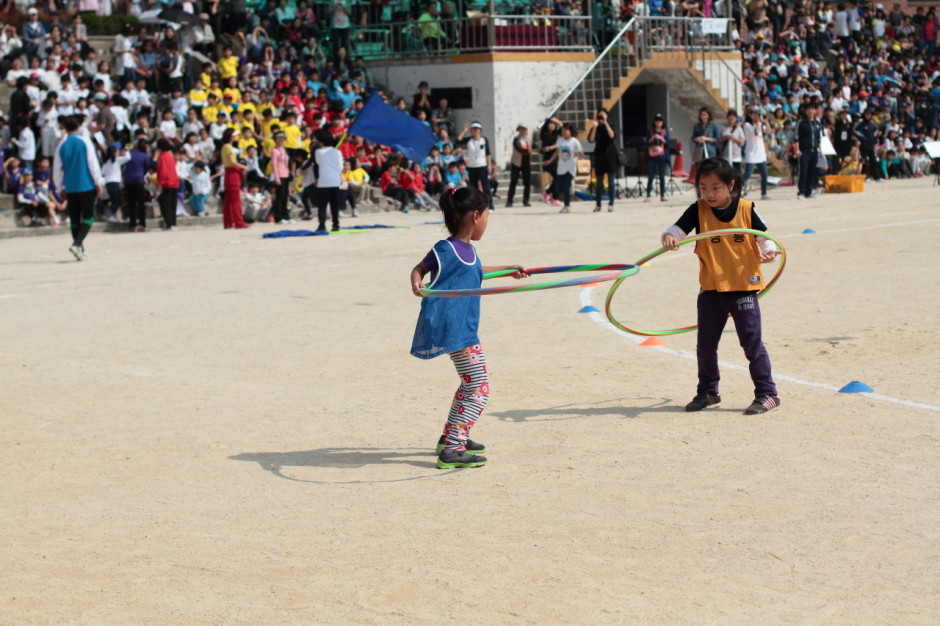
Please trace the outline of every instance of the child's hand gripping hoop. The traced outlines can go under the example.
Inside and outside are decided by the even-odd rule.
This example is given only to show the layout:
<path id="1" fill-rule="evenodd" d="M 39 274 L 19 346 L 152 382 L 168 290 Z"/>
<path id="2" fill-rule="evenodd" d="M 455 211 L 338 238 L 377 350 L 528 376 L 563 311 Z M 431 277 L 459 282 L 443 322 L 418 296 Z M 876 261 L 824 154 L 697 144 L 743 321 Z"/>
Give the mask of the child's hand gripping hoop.
<path id="1" fill-rule="evenodd" d="M 786 265 L 786 251 L 778 239 L 764 232 L 750 229 L 724 229 L 703 233 L 683 239 L 677 243 L 678 246 L 718 236 L 744 233 L 763 237 L 775 243 L 780 251 L 779 258 L 780 262 L 774 275 L 762 290 L 757 295 L 758 299 L 762 297 L 770 290 L 780 277 Z M 697 329 L 697 325 L 668 330 L 643 330 L 633 329 L 622 324 L 614 317 L 611 311 L 611 300 L 622 282 L 619 278 L 611 287 L 606 297 L 605 310 L 608 320 L 617 328 L 628 333 L 645 336 L 666 336 L 690 332 Z M 636 261 L 636 265 L 641 266 L 669 250 L 661 248 Z"/>
<path id="2" fill-rule="evenodd" d="M 608 273 L 598 275 L 514 286 L 506 286 L 471 289 L 439 290 L 429 289 L 421 289 L 420 294 L 426 297 L 461 297 L 524 292 L 575 286 L 614 280 L 620 281 L 639 272 L 640 268 L 636 265 L 628 264 L 624 265 L 580 265 L 558 266 L 526 269 L 528 274 L 542 274 L 599 271 L 607 271 Z M 484 274 L 483 280 L 515 274 L 518 270 L 510 269 L 491 272 Z"/>

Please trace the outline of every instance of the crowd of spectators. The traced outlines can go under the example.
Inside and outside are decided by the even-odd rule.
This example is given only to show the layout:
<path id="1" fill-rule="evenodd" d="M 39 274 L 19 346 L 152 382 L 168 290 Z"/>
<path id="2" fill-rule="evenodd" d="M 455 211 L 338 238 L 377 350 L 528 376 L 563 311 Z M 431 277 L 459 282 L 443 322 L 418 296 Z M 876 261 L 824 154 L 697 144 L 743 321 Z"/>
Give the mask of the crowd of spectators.
<path id="1" fill-rule="evenodd" d="M 128 221 L 134 230 L 147 230 L 144 204 L 158 197 L 165 228 L 174 228 L 176 215 L 205 215 L 209 198 L 224 196 L 222 146 L 232 144 L 238 163 L 244 166 L 243 205 L 249 220 L 293 221 L 292 215 L 311 220 L 321 199 L 314 188 L 320 166 L 314 157 L 317 147 L 337 144 L 343 159 L 340 201 L 353 217 L 358 206 L 381 194 L 397 209 L 407 213 L 414 205 L 429 211 L 444 188 L 469 184 L 474 168 L 468 173 L 464 150 L 473 139 L 466 128 L 459 134 L 446 98 L 431 102 L 427 83 L 422 83 L 411 104 L 400 98 L 392 104 L 434 129 L 440 139 L 424 163 L 409 163 L 402 154 L 345 133 L 376 85 L 362 58 L 347 57 L 347 40 L 332 32 L 328 49 L 320 46 L 314 19 L 302 1 L 285 13 L 286 3 L 253 14 L 221 13 L 215 3 L 206 5 L 211 13 L 192 13 L 179 25 L 126 25 L 112 42 L 116 68 L 89 46 L 80 11 L 71 16 L 45 6 L 28 8 L 23 28 L 2 27 L 4 51 L 0 70 L 11 92 L 7 113 L 0 122 L 0 148 L 3 152 L 3 185 L 35 226 L 64 222 L 65 199 L 49 177 L 56 146 L 63 136 L 62 122 L 68 115 L 80 118 L 81 132 L 97 149 L 107 190 L 99 205 L 99 218 L 117 222 Z M 271 162 L 280 135 L 288 157 L 289 186 Z M 489 145 L 485 144 L 485 176 L 495 175 Z M 331 12 L 335 19 L 345 0 L 335 0 Z M 184 12 L 195 8 L 186 2 Z"/>
<path id="2" fill-rule="evenodd" d="M 433 98 L 425 82 L 409 103 L 400 97 L 393 104 L 426 124 L 439 138 L 426 160 L 411 164 L 402 155 L 345 133 L 376 84 L 362 57 L 349 54 L 357 38 L 352 26 L 382 17 L 374 4 L 357 16 L 348 0 L 335 0 L 324 7 L 300 0 L 277 2 L 186 2 L 179 6 L 181 24 L 126 25 L 113 41 L 112 56 L 101 58 L 89 44 L 83 14 L 115 8 L 100 0 L 83 0 L 78 4 L 8 5 L 8 15 L 22 10 L 22 25 L 0 27 L 0 73 L 12 93 L 0 129 L 4 186 L 35 225 L 60 222 L 66 202 L 49 177 L 63 118 L 77 115 L 84 134 L 98 149 L 107 191 L 100 204 L 100 217 L 146 230 L 139 204 L 160 195 L 165 227 L 173 227 L 176 214 L 204 215 L 209 197 L 224 195 L 220 151 L 226 131 L 232 129 L 231 145 L 246 171 L 243 190 L 248 220 L 292 221 L 292 214 L 310 218 L 321 199 L 315 191 L 316 147 L 337 141 L 343 159 L 340 201 L 355 215 L 356 207 L 382 194 L 398 210 L 435 207 L 435 196 L 450 188 L 474 183 L 497 197 L 496 177 L 499 167 L 481 129 L 458 128 L 446 98 Z M 940 25 L 933 9 L 885 10 L 881 4 L 836 4 L 755 0 L 746 6 L 737 1 L 657 0 L 612 2 L 601 0 L 591 5 L 592 22 L 601 45 L 630 17 L 650 15 L 732 18 L 732 38 L 742 52 L 747 111 L 727 117 L 727 125 L 708 150 L 729 150 L 726 130 L 742 123 L 764 143 L 766 163 L 778 175 L 795 177 L 800 161 L 796 122 L 809 107 L 823 137 L 830 139 L 837 155 L 819 159 L 821 172 L 863 172 L 874 180 L 924 175 L 933 165 L 922 144 L 937 139 L 940 89 L 936 44 Z M 291 182 L 285 189 L 270 162 L 282 134 Z M 171 157 L 179 180 L 174 205 L 156 173 L 169 167 Z M 538 3 L 535 10 L 566 14 L 585 12 L 583 2 Z M 129 13 L 140 15 L 149 7 L 137 1 L 128 4 Z M 437 8 L 423 7 L 424 23 L 438 18 Z M 444 2 L 444 14 L 453 13 L 452 5 Z M 544 149 L 548 158 L 557 136 Z"/>

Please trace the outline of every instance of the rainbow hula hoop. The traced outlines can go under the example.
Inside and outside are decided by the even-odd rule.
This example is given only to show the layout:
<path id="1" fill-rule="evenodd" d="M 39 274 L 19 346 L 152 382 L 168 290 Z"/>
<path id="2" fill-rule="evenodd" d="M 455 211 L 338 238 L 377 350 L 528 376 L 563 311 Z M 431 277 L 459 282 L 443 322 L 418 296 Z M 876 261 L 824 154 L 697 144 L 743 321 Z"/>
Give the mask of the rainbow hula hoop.
<path id="1" fill-rule="evenodd" d="M 605 271 L 609 273 L 578 278 L 556 280 L 518 286 L 506 286 L 485 288 L 444 290 L 424 289 L 420 292 L 423 297 L 462 297 L 525 292 L 575 286 L 615 280 L 621 281 L 639 272 L 638 264 L 615 265 L 611 264 L 600 265 L 576 265 L 535 268 L 528 269 L 528 274 L 544 274 L 578 272 L 595 271 Z M 483 279 L 485 280 L 514 274 L 517 270 L 500 270 L 484 274 Z"/>
<path id="2" fill-rule="evenodd" d="M 717 236 L 741 233 L 761 236 L 775 243 L 781 252 L 779 256 L 780 262 L 776 272 L 767 284 L 764 289 L 758 292 L 757 297 L 760 298 L 770 291 L 780 277 L 786 265 L 786 251 L 778 239 L 764 232 L 751 229 L 724 229 L 704 233 L 683 239 L 676 244 L 680 246 Z M 667 330 L 639 330 L 628 327 L 618 321 L 611 312 L 611 300 L 622 282 L 621 278 L 612 285 L 607 295 L 605 303 L 605 312 L 609 321 L 618 329 L 632 334 L 644 336 L 667 336 L 690 332 L 697 329 L 697 325 Z M 669 250 L 661 248 L 636 261 L 636 265 L 641 266 Z"/>

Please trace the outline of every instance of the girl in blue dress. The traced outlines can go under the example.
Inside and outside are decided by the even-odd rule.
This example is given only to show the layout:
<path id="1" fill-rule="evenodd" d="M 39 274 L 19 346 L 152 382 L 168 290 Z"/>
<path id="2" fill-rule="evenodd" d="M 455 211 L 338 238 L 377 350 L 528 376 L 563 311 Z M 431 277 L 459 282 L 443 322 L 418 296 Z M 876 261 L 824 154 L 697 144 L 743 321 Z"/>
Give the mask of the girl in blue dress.
<path id="1" fill-rule="evenodd" d="M 483 466 L 487 462 L 484 445 L 469 439 L 469 432 L 486 406 L 490 392 L 485 357 L 478 335 L 480 311 L 480 297 L 423 298 L 410 354 L 424 360 L 448 353 L 462 381 L 455 394 L 442 435 L 437 444 L 438 459 L 437 467 L 442 469 Z M 426 275 L 430 273 L 432 278 L 428 288 L 445 290 L 480 288 L 484 272 L 512 269 L 519 270 L 512 276 L 518 279 L 528 275 L 524 268 L 516 265 L 484 268 L 471 242 L 482 238 L 488 224 L 489 198 L 477 189 L 469 187 L 445 191 L 440 200 L 440 206 L 450 237 L 436 243 L 424 259 L 413 268 L 410 279 L 413 293 L 420 297 Z"/>

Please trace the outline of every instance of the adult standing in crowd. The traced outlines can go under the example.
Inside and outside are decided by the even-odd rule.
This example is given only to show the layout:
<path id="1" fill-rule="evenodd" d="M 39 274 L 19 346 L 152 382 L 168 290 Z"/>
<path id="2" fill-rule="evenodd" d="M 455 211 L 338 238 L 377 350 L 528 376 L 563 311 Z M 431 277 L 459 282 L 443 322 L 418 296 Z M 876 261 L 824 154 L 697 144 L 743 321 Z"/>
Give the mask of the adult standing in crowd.
<path id="1" fill-rule="evenodd" d="M 513 148 L 510 171 L 510 182 L 507 194 L 506 208 L 512 207 L 518 181 L 521 176 L 523 188 L 523 206 L 530 206 L 531 169 L 530 146 L 527 134 L 527 127 L 520 123 L 517 127 L 517 134 L 513 141 Z"/>
<path id="2" fill-rule="evenodd" d="M 668 147 L 669 143 L 669 135 L 662 115 L 658 114 L 654 117 L 652 127 L 647 136 L 647 161 L 648 177 L 645 202 L 650 202 L 655 176 L 659 178 L 661 202 L 666 202 L 666 172 L 671 163 Z"/>
<path id="3" fill-rule="evenodd" d="M 157 147 L 160 153 L 157 159 L 157 181 L 159 188 L 158 202 L 164 223 L 164 230 L 176 230 L 176 215 L 177 195 L 181 184 L 177 170 L 176 161 L 170 142 L 164 138 L 160 138 Z"/>
<path id="4" fill-rule="evenodd" d="M 490 210 L 494 209 L 488 174 L 493 170 L 493 163 L 490 145 L 489 141 L 482 135 L 482 123 L 475 121 L 465 127 L 458 137 L 458 141 L 465 151 L 469 186 L 479 188 L 488 198 Z M 470 137 L 463 139 L 469 129 Z"/>
<path id="5" fill-rule="evenodd" d="M 875 151 L 875 146 L 877 142 L 877 127 L 872 120 L 873 114 L 871 108 L 866 108 L 862 114 L 863 118 L 855 127 L 854 132 L 859 138 L 861 154 L 863 159 L 866 164 L 868 177 L 877 182 L 881 180 L 881 171 Z"/>
<path id="6" fill-rule="evenodd" d="M 757 107 L 749 107 L 747 111 L 747 118 L 744 124 L 745 145 L 743 161 L 745 167 L 742 184 L 746 188 L 755 169 L 759 170 L 761 181 L 761 200 L 768 200 L 768 173 L 766 148 L 764 140 L 768 128 L 763 120 Z"/>
<path id="7" fill-rule="evenodd" d="M 551 158 L 553 162 L 557 161 L 557 186 L 558 192 L 563 195 L 564 203 L 560 213 L 570 213 L 570 205 L 571 187 L 577 171 L 577 160 L 584 156 L 580 141 L 574 136 L 575 128 L 570 124 L 563 124 L 561 135 L 556 141 L 554 153 Z"/>
<path id="8" fill-rule="evenodd" d="M 816 185 L 817 168 L 821 135 L 820 125 L 816 119 L 816 108 L 814 103 L 808 103 L 803 106 L 802 115 L 796 130 L 799 153 L 799 177 L 797 198 L 810 198 Z"/>
<path id="9" fill-rule="evenodd" d="M 223 188 L 223 225 L 225 229 L 232 228 L 247 228 L 250 226 L 244 221 L 241 197 L 241 189 L 245 172 L 249 169 L 247 165 L 240 163 L 237 158 L 237 149 L 234 144 L 239 135 L 235 129 L 227 128 L 224 132 L 221 140 L 222 146 L 220 154 L 222 166 L 224 167 Z"/>
<path id="10" fill-rule="evenodd" d="M 745 141 L 745 133 L 740 119 L 735 109 L 729 109 L 726 115 L 726 125 L 722 128 L 719 155 L 731 164 L 739 175 L 742 171 L 743 148 Z"/>
<path id="11" fill-rule="evenodd" d="M 147 191 L 145 186 L 148 173 L 151 167 L 151 162 L 148 152 L 148 145 L 145 139 L 139 139 L 130 154 L 130 159 L 124 169 L 124 185 L 126 208 L 126 212 L 130 220 L 129 225 L 131 231 L 138 232 L 144 232 L 148 230 L 146 226 Z"/>
<path id="12" fill-rule="evenodd" d="M 609 122 L 607 108 L 600 107 L 596 112 L 593 124 L 588 134 L 587 140 L 596 144 L 593 154 L 593 166 L 596 178 L 595 191 L 596 204 L 594 212 L 600 212 L 602 204 L 602 193 L 605 175 L 607 179 L 608 205 L 608 211 L 613 212 L 616 189 L 617 155 L 617 149 L 615 141 L 615 132 Z"/>
<path id="13" fill-rule="evenodd" d="M 98 196 L 103 193 L 103 180 L 95 149 L 92 144 L 78 133 L 79 121 L 72 115 L 63 120 L 63 127 L 67 134 L 66 139 L 60 143 L 56 151 L 53 170 L 53 179 L 57 189 L 61 190 L 66 196 L 73 241 L 69 249 L 78 261 L 86 260 L 88 256 L 84 247 L 84 241 L 94 222 L 94 210 Z"/>
<path id="14" fill-rule="evenodd" d="M 271 177 L 275 187 L 275 196 L 273 211 L 275 222 L 279 224 L 291 224 L 288 202 L 290 191 L 291 176 L 290 169 L 290 159 L 285 145 L 287 137 L 283 131 L 277 131 L 273 137 L 275 145 L 271 152 L 270 164 L 272 172 Z"/>
<path id="15" fill-rule="evenodd" d="M 562 204 L 554 197 L 556 188 L 555 183 L 557 176 L 557 159 L 552 159 L 558 137 L 560 136 L 562 124 L 557 118 L 553 117 L 546 120 L 542 126 L 539 135 L 542 163 L 541 188 L 542 186 L 541 196 L 546 203 L 557 206 Z"/>
<path id="16" fill-rule="evenodd" d="M 316 140 L 320 145 L 315 152 L 315 161 L 317 165 L 317 180 L 316 201 L 319 221 L 318 230 L 322 231 L 326 230 L 326 209 L 329 205 L 332 220 L 332 232 L 340 230 L 339 219 L 339 212 L 342 207 L 343 197 L 340 191 L 343 165 L 343 158 L 341 152 L 333 146 L 334 140 L 330 132 L 322 129 L 316 132 Z"/>
<path id="17" fill-rule="evenodd" d="M 694 146 L 693 157 L 693 163 L 697 165 L 701 161 L 705 159 L 717 156 L 717 150 L 719 138 L 719 132 L 717 126 L 714 122 L 710 109 L 707 107 L 702 107 L 699 112 L 698 120 L 693 128 L 692 141 Z"/>

